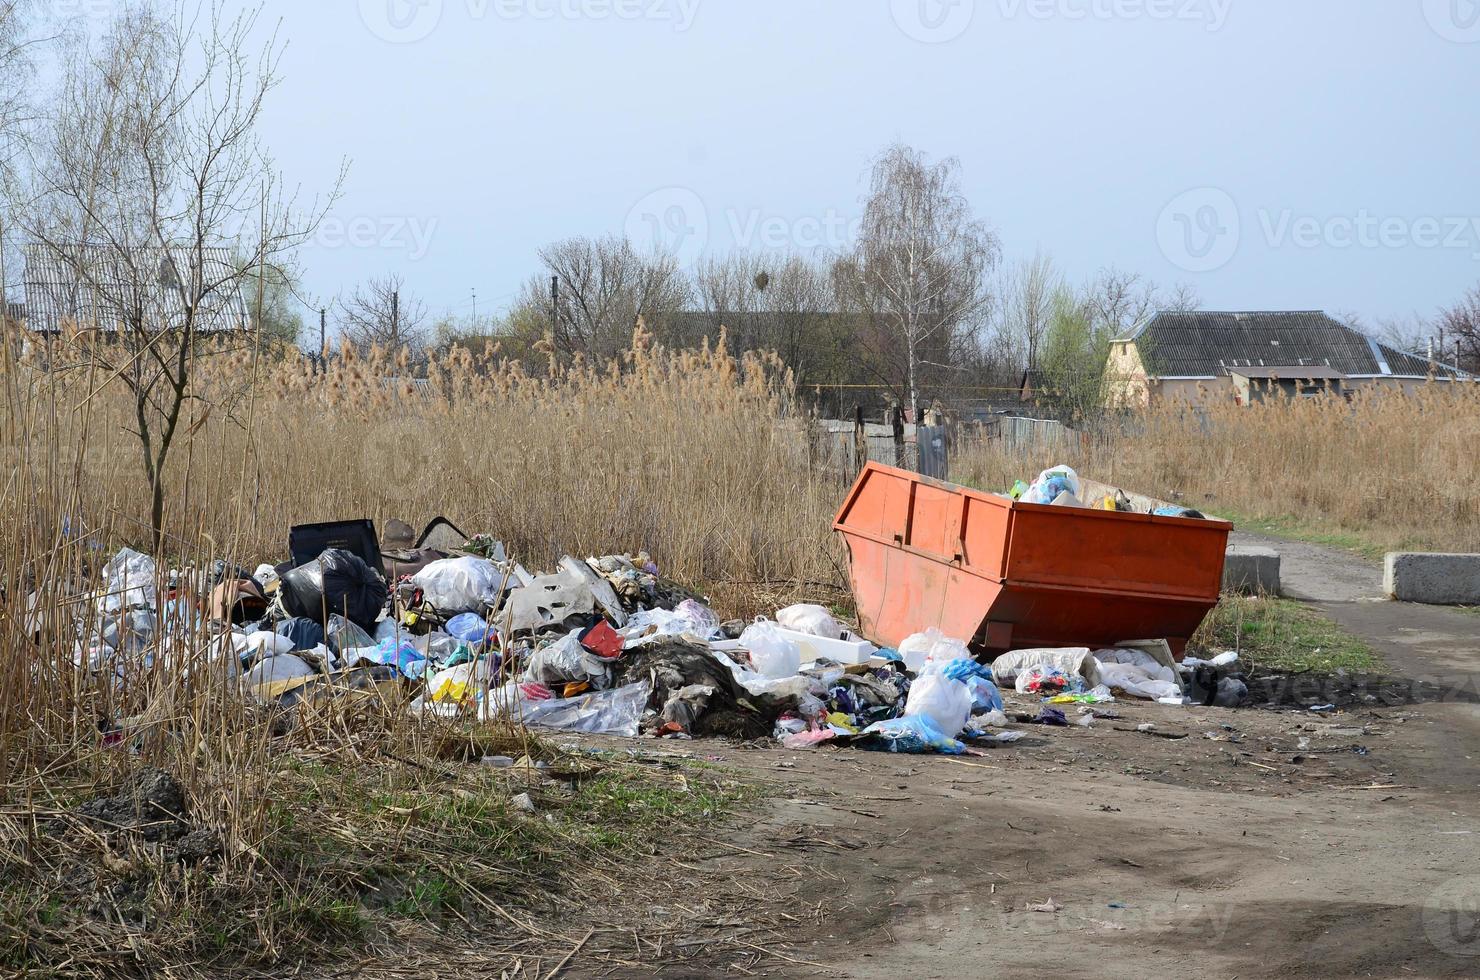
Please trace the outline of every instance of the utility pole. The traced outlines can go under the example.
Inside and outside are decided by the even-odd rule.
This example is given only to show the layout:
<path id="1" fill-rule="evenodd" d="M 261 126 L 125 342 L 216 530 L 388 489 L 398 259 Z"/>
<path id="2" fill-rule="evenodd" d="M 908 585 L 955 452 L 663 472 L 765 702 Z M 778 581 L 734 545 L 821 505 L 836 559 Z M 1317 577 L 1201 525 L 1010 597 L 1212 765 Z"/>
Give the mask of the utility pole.
<path id="1" fill-rule="evenodd" d="M 392 327 L 391 348 L 393 355 L 399 352 L 399 289 L 392 291 Z"/>
<path id="2" fill-rule="evenodd" d="M 472 317 L 475 328 L 477 323 L 477 302 L 476 287 L 472 287 Z"/>
<path id="3" fill-rule="evenodd" d="M 551 288 L 550 292 L 551 298 L 552 330 L 552 335 L 558 328 L 558 285 L 559 277 L 556 275 L 551 277 Z"/>
<path id="4" fill-rule="evenodd" d="M 320 337 L 319 360 L 321 368 L 326 367 L 326 330 L 327 308 L 321 308 L 320 313 Z"/>

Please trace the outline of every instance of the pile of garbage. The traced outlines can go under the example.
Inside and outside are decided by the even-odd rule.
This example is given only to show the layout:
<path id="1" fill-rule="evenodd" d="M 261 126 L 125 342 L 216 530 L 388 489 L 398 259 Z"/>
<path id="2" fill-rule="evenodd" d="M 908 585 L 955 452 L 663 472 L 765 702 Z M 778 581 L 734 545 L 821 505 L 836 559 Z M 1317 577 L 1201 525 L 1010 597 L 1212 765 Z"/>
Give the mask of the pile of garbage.
<path id="1" fill-rule="evenodd" d="M 388 686 L 403 693 L 408 711 L 452 718 L 505 719 L 542 728 L 630 736 L 774 739 L 790 749 L 830 743 L 891 751 L 960 753 L 971 741 L 1012 742 L 1002 691 L 1040 699 L 1049 724 L 1064 704 L 1099 704 L 1122 696 L 1163 702 L 1235 705 L 1247 697 L 1234 655 L 1176 665 L 1164 640 L 1107 649 L 1019 650 L 982 665 L 963 642 L 933 629 L 911 637 L 896 649 L 881 649 L 852 633 L 821 605 L 794 605 L 755 622 L 722 621 L 703 597 L 665 579 L 647 554 L 561 559 L 550 573 L 531 574 L 489 535 L 467 536 L 439 518 L 409 547 L 396 549 L 378 540 L 369 521 L 294 528 L 291 560 L 246 571 L 217 562 L 208 575 L 176 569 L 163 574 L 151 557 L 124 548 L 105 565 L 87 630 L 79 626 L 75 663 L 122 680 L 138 668 L 218 670 L 260 702 L 292 707 L 306 698 Z M 189 667 L 181 668 L 180 645 L 196 636 Z"/>
<path id="2" fill-rule="evenodd" d="M 1058 465 L 1045 470 L 1030 484 L 1018 479 L 1006 496 L 1025 503 L 1104 510 L 1126 513 L 1137 512 L 1137 506 L 1126 493 L 1113 488 L 1106 488 L 1102 494 L 1091 498 L 1085 491 L 1085 485 L 1074 469 L 1066 465 Z M 1205 519 L 1205 515 L 1199 511 L 1174 504 L 1142 498 L 1144 511 L 1155 516 Z"/>

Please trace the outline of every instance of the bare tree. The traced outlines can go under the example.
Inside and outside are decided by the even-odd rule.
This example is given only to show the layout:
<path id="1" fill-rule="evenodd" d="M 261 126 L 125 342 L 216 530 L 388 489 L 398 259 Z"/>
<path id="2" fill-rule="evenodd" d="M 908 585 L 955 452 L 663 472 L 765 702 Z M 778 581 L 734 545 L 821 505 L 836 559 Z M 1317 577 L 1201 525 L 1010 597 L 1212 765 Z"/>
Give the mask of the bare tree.
<path id="1" fill-rule="evenodd" d="M 204 331 L 245 331 L 248 271 L 272 265 L 311 236 L 323 209 L 302 207 L 282 195 L 257 131 L 282 49 L 275 37 L 261 50 L 251 46 L 257 12 L 226 18 L 216 10 L 162 14 L 147 5 L 123 9 L 100 45 L 81 44 L 64 57 L 59 91 L 32 147 L 26 170 L 34 183 L 25 214 L 25 231 L 38 257 L 65 271 L 77 343 L 106 379 L 126 385 L 133 398 L 135 430 L 152 501 L 151 522 L 156 549 L 163 535 L 167 463 L 194 392 L 192 378 Z"/>
<path id="2" fill-rule="evenodd" d="M 638 317 L 660 330 L 687 307 L 690 286 L 671 256 L 639 254 L 627 240 L 613 235 L 599 239 L 573 238 L 544 247 L 538 254 L 545 271 L 528 282 L 508 319 L 512 329 L 523 333 L 538 326 L 552 341 L 557 352 L 566 356 L 609 357 L 629 345 Z"/>
<path id="3" fill-rule="evenodd" d="M 1440 360 L 1444 352 L 1452 350 L 1455 366 L 1470 372 L 1480 373 L 1480 284 L 1466 292 L 1458 302 L 1440 312 L 1436 325 L 1439 338 Z"/>
<path id="4" fill-rule="evenodd" d="M 336 304 L 340 332 L 363 351 L 375 345 L 397 353 L 404 348 L 414 353 L 420 351 L 427 341 L 427 311 L 423 303 L 405 291 L 403 278 L 395 273 L 369 280 Z"/>
<path id="5" fill-rule="evenodd" d="M 8 310 L 7 296 L 20 267 L 13 250 L 17 246 L 8 219 L 16 208 L 18 195 L 16 166 L 21 156 L 29 115 L 26 94 L 33 75 L 33 65 L 30 54 L 35 41 L 27 35 L 29 0 L 0 0 L 0 326 L 4 325 Z"/>
<path id="6" fill-rule="evenodd" d="M 710 336 L 716 336 L 722 327 L 733 350 L 774 350 L 792 370 L 799 387 L 829 372 L 848 331 L 848 319 L 834 313 L 827 273 L 813 262 L 800 256 L 762 256 L 736 255 L 703 263 L 695 272 L 697 302 Z"/>
<path id="7" fill-rule="evenodd" d="M 1017 351 L 1024 367 L 1033 372 L 1041 367 L 1041 349 L 1052 322 L 1055 296 L 1063 286 L 1063 280 L 1055 268 L 1051 257 L 1040 251 L 1030 260 L 1023 261 L 1005 274 L 1001 288 L 1001 299 L 998 305 L 998 335 L 1005 338 L 1004 343 Z"/>
<path id="8" fill-rule="evenodd" d="M 862 303 L 897 340 L 903 356 L 904 382 L 912 409 L 920 404 L 921 367 L 930 348 L 948 349 L 956 331 L 974 326 L 988 303 L 987 275 L 1000 257 L 1000 246 L 995 234 L 975 218 L 960 186 L 959 163 L 951 157 L 931 165 L 921 153 L 900 143 L 888 148 L 874 163 L 860 240 L 851 258 L 843 264 Z"/>

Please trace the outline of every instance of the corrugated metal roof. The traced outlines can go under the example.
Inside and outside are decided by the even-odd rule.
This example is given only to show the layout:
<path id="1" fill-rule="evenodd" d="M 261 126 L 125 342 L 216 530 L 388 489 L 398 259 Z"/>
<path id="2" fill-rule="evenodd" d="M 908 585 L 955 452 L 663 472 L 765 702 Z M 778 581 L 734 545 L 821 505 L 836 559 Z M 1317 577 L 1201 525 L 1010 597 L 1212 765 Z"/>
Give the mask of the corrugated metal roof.
<path id="1" fill-rule="evenodd" d="M 69 245 L 58 247 L 34 244 L 24 247 L 27 328 L 39 332 L 57 332 L 67 320 L 83 328 L 113 331 L 132 323 L 158 324 L 159 330 L 184 327 L 187 297 L 199 296 L 194 319 L 195 328 L 202 332 L 245 330 L 250 326 L 246 305 L 238 287 L 230 251 L 223 247 L 204 248 L 197 267 L 194 248 L 141 247 L 122 249 L 99 245 Z M 225 281 L 228 285 L 212 289 L 213 284 Z"/>
<path id="2" fill-rule="evenodd" d="M 1240 368 L 1279 368 L 1322 367 L 1344 375 L 1426 377 L 1431 371 L 1439 377 L 1465 377 L 1465 373 L 1447 365 L 1432 365 L 1426 359 L 1388 347 L 1318 311 L 1272 312 L 1161 312 L 1147 319 L 1122 340 L 1134 341 L 1151 377 L 1213 378 Z"/>
<path id="3" fill-rule="evenodd" d="M 1250 379 L 1301 380 L 1324 380 L 1341 379 L 1348 377 L 1334 368 L 1323 366 L 1279 366 L 1230 368 L 1227 373 Z"/>

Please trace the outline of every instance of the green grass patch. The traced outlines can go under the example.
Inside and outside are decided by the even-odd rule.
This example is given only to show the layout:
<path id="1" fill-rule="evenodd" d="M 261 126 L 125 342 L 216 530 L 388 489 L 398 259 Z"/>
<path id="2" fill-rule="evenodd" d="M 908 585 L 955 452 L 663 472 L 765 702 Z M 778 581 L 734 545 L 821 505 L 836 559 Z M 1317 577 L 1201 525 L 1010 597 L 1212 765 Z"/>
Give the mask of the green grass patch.
<path id="1" fill-rule="evenodd" d="M 1287 599 L 1225 595 L 1193 639 L 1194 645 L 1214 653 L 1235 649 L 1248 664 L 1275 670 L 1329 672 L 1342 668 L 1355 672 L 1380 670 L 1383 665 L 1382 658 L 1365 643 L 1306 605 Z"/>
<path id="2" fill-rule="evenodd" d="M 1217 514 L 1207 513 L 1233 523 L 1238 530 L 1335 548 L 1352 552 L 1372 560 L 1380 560 L 1388 551 L 1400 550 L 1367 538 L 1357 532 L 1313 525 L 1292 517 L 1257 517 L 1220 507 Z"/>

